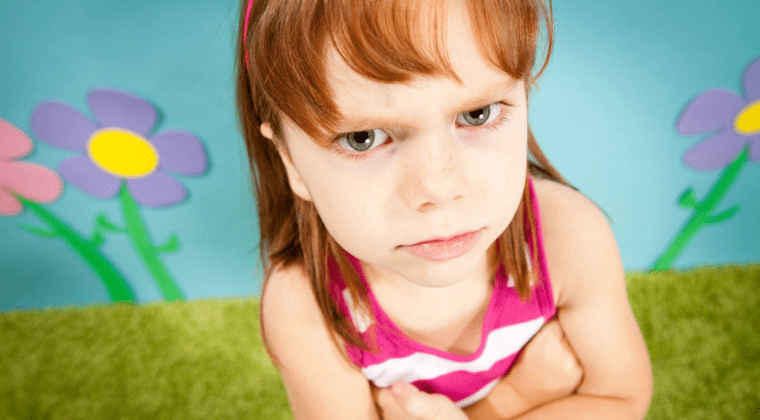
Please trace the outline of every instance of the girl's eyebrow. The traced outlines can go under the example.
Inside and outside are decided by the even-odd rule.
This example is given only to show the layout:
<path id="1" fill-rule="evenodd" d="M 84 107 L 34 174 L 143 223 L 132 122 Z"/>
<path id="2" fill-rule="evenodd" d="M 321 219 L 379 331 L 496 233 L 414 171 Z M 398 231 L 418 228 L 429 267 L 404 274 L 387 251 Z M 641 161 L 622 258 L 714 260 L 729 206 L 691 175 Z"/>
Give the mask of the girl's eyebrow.
<path id="1" fill-rule="evenodd" d="M 467 100 L 457 107 L 457 113 L 461 113 L 478 109 L 496 102 L 502 101 L 510 94 L 517 84 L 517 80 L 511 79 L 509 80 L 493 84 L 485 88 L 481 94 L 472 99 Z"/>
<path id="2" fill-rule="evenodd" d="M 504 100 L 516 86 L 517 81 L 511 78 L 508 80 L 501 80 L 482 89 L 482 93 L 455 106 L 450 112 L 458 114 L 477 109 Z M 339 131 L 332 133 L 334 135 L 350 132 L 380 128 L 387 128 L 398 126 L 398 120 L 394 118 L 372 115 L 352 115 L 341 118 L 336 126 Z"/>

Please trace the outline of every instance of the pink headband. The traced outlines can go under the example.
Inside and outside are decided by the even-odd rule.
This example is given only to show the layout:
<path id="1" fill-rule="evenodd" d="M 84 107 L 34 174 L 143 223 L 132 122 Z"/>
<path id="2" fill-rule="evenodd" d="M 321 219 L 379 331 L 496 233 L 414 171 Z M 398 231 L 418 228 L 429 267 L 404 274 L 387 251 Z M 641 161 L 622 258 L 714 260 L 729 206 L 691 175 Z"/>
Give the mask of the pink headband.
<path id="1" fill-rule="evenodd" d="M 245 56 L 245 60 L 246 70 L 249 66 L 248 47 L 245 41 L 247 39 L 247 35 L 249 27 L 250 19 L 250 14 L 253 4 L 253 0 L 248 0 L 248 2 L 245 14 L 244 27 L 244 40 Z"/>

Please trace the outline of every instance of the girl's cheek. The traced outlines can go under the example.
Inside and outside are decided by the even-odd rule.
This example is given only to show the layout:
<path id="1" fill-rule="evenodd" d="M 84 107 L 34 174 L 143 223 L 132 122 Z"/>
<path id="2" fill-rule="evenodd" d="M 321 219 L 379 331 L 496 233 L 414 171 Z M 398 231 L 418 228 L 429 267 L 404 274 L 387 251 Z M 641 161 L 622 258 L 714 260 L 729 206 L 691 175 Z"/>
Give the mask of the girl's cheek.
<path id="1" fill-rule="evenodd" d="M 480 151 L 490 151 L 495 152 L 510 146 L 515 136 L 510 130 L 503 128 L 498 129 L 460 129 L 458 135 L 462 143 L 468 147 Z"/>
<path id="2" fill-rule="evenodd" d="M 459 137 L 462 142 L 469 147 L 480 149 L 484 149 L 493 146 L 495 133 L 491 132 L 485 132 L 482 130 L 464 129 L 460 129 Z"/>
<path id="3" fill-rule="evenodd" d="M 392 167 L 394 162 L 396 161 L 400 153 L 396 144 L 393 144 L 386 147 L 382 147 L 366 156 L 354 159 L 336 154 L 334 160 L 337 167 L 347 175 L 355 175 L 378 176 Z"/>

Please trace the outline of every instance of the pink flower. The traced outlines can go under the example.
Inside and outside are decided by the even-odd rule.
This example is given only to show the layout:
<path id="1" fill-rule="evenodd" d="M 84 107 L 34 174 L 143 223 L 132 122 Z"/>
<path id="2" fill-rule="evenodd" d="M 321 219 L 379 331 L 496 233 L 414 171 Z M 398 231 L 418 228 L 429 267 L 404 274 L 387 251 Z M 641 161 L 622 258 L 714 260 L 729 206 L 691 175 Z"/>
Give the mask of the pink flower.
<path id="1" fill-rule="evenodd" d="M 20 214 L 23 208 L 16 195 L 20 196 L 27 200 L 40 203 L 49 203 L 55 201 L 62 195 L 63 183 L 57 173 L 39 164 L 18 161 L 16 160 L 27 155 L 33 150 L 33 143 L 26 134 L 6 121 L 0 119 L 0 215 L 13 216 Z"/>

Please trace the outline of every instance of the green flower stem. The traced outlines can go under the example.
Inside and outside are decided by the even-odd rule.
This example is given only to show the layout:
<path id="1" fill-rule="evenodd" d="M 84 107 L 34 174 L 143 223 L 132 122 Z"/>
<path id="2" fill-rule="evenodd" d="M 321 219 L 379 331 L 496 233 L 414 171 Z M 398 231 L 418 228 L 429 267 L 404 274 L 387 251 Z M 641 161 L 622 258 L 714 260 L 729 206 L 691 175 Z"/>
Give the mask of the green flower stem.
<path id="1" fill-rule="evenodd" d="M 50 225 L 56 235 L 66 241 L 91 267 L 101 278 L 112 301 L 135 302 L 135 296 L 127 281 L 98 249 L 98 245 L 80 236 L 75 230 L 59 219 L 45 208 L 37 203 L 26 200 L 21 197 L 16 197 L 29 209 Z"/>
<path id="2" fill-rule="evenodd" d="M 711 214 L 736 178 L 745 164 L 748 160 L 749 148 L 745 147 L 739 156 L 725 168 L 721 176 L 715 184 L 704 201 L 697 203 L 695 199 L 692 204 L 683 204 L 689 201 L 682 198 L 682 205 L 686 205 L 694 208 L 695 212 L 666 250 L 661 255 L 653 265 L 652 270 L 657 271 L 668 269 L 689 242 L 704 225 L 724 221 L 738 211 L 738 206 L 715 217 Z M 686 194 L 693 193 L 690 189 Z"/>
<path id="3" fill-rule="evenodd" d="M 122 185 L 119 197 L 124 215 L 126 228 L 127 233 L 141 258 L 149 270 L 156 281 L 166 300 L 179 300 L 184 299 L 184 296 L 161 261 L 159 257 L 160 250 L 155 246 L 151 240 L 146 227 L 139 213 L 139 207 L 129 193 L 126 185 Z"/>

